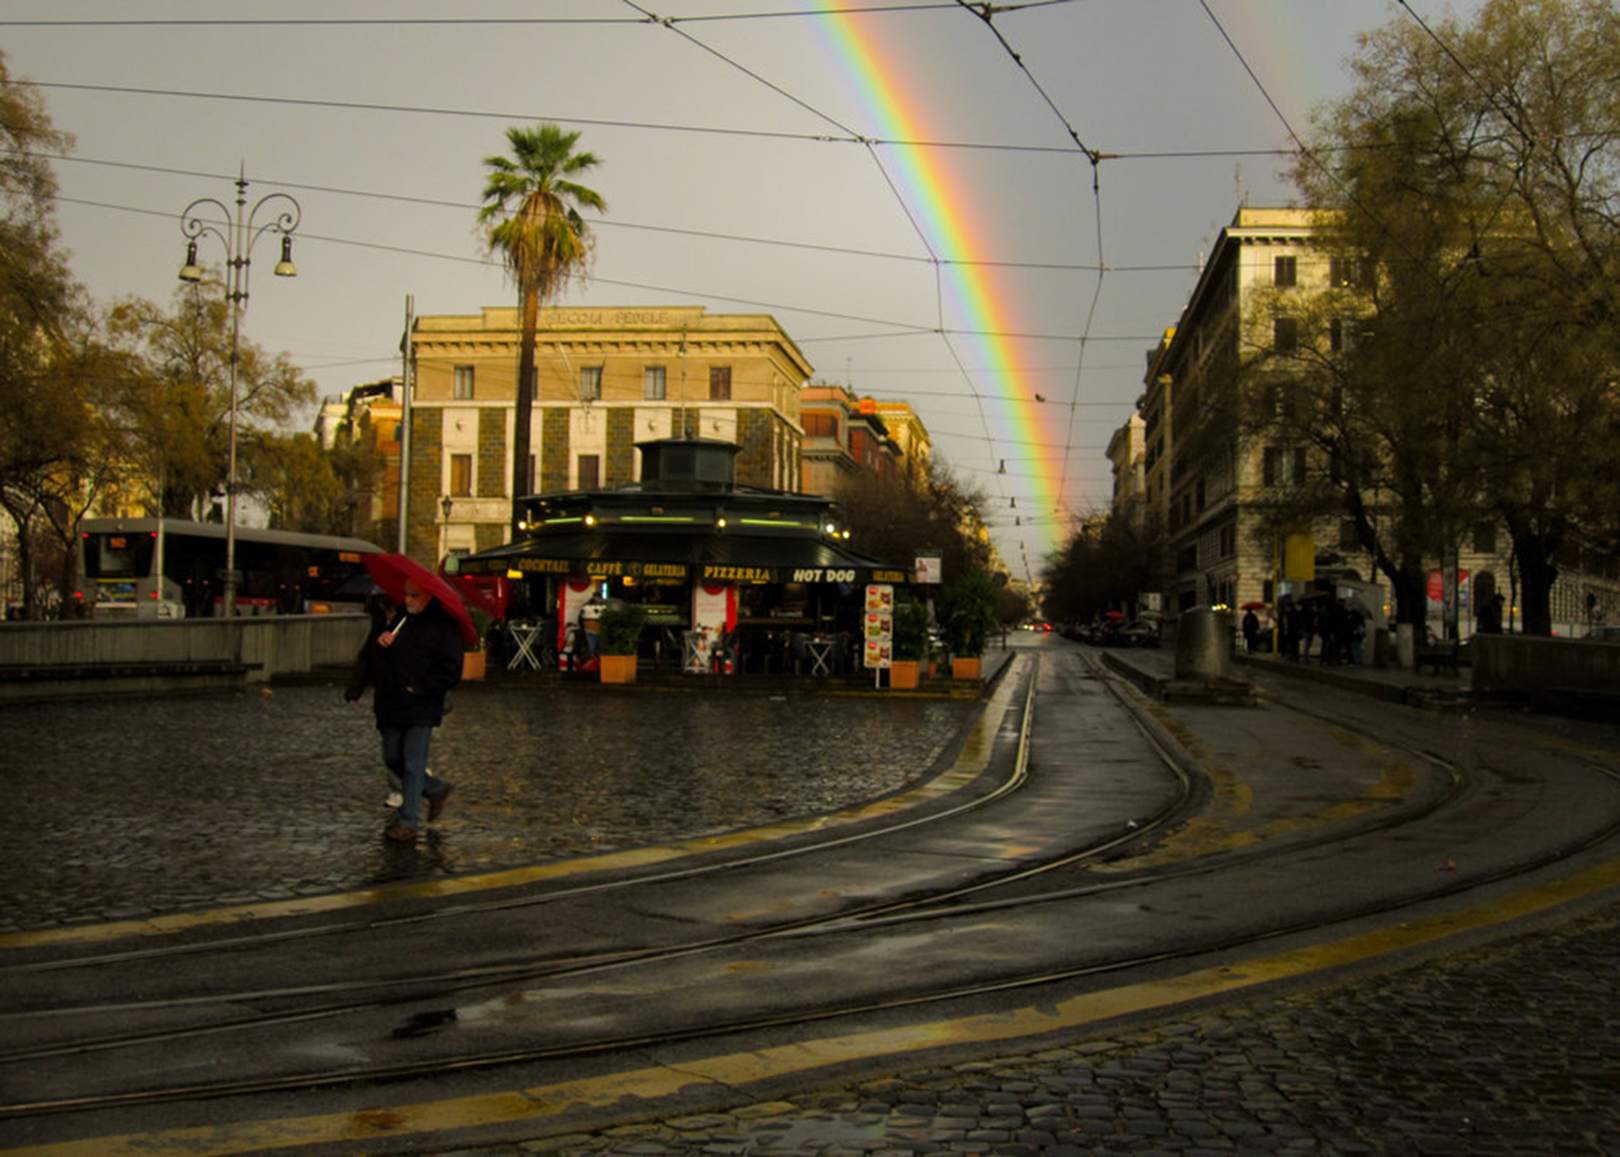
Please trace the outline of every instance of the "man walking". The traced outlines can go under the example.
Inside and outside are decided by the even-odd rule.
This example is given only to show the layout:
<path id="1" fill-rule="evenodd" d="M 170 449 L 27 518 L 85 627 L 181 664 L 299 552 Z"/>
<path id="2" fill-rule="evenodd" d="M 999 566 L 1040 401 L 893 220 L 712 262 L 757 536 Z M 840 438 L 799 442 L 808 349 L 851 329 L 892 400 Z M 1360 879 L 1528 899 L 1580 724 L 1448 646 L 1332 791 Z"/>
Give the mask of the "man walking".
<path id="1" fill-rule="evenodd" d="M 432 594 L 426 593 L 416 581 L 406 580 L 403 593 L 404 615 L 390 628 L 377 634 L 364 658 L 374 687 L 374 713 L 381 738 L 384 764 L 400 779 L 402 801 L 384 835 L 393 842 L 415 842 L 421 825 L 419 813 L 425 798 L 428 823 L 440 818 L 453 785 L 426 771 L 433 729 L 443 721 L 447 693 L 460 680 L 463 662 L 462 630 Z M 359 692 L 351 685 L 349 699 L 353 703 Z"/>

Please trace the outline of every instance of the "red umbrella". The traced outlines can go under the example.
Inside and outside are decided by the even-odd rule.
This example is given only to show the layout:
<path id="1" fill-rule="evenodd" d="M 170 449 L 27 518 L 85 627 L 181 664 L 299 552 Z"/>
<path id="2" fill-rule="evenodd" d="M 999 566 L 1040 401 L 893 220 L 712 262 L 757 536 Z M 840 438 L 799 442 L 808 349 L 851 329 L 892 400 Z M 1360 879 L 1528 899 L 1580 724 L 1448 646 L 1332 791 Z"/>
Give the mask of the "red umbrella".
<path id="1" fill-rule="evenodd" d="M 1105 617 L 1111 620 L 1123 620 L 1125 617 L 1124 612 L 1114 610 L 1105 612 Z"/>
<path id="2" fill-rule="evenodd" d="M 1240 609 L 1246 611 L 1267 609 L 1267 603 L 1256 601 L 1251 601 L 1242 604 Z"/>
<path id="3" fill-rule="evenodd" d="M 374 580 L 395 603 L 403 604 L 406 581 L 414 583 L 421 591 L 436 600 L 458 625 L 467 647 L 476 647 L 480 638 L 461 597 L 443 578 L 406 556 L 395 553 L 376 553 L 363 555 L 364 565 Z"/>

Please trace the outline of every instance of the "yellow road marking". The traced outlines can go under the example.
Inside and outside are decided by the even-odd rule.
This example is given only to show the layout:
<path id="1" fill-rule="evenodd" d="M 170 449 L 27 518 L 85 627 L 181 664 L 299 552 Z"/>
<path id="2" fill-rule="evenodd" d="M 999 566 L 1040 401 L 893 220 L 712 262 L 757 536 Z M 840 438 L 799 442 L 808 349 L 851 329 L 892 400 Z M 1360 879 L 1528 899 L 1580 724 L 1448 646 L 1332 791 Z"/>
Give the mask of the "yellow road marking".
<path id="1" fill-rule="evenodd" d="M 499 1123 L 527 1122 L 537 1127 L 571 1109 L 624 1108 L 629 1101 L 645 1101 L 643 1116 L 657 1113 L 657 1100 L 704 1087 L 719 1087 L 744 1099 L 746 1086 L 763 1080 L 812 1074 L 827 1067 L 948 1046 L 995 1046 L 1244 990 L 1330 968 L 1356 964 L 1541 913 L 1620 884 L 1620 859 L 1566 878 L 1461 910 L 1250 960 L 1081 995 L 1060 1002 L 911 1025 L 895 1029 L 838 1035 L 749 1051 L 681 1061 L 678 1067 L 656 1066 L 524 1089 L 357 1111 L 114 1136 L 0 1151 L 15 1157 L 73 1157 L 92 1150 L 100 1157 L 149 1157 L 154 1153 L 184 1153 L 206 1157 L 312 1145 L 339 1145 Z"/>
<path id="2" fill-rule="evenodd" d="M 1355 798 L 1333 802 L 1309 812 L 1276 817 L 1254 824 L 1256 797 L 1251 785 L 1224 763 L 1194 734 L 1151 700 L 1143 704 L 1197 762 L 1210 780 L 1213 796 L 1205 813 L 1186 820 L 1141 854 L 1093 866 L 1100 874 L 1121 874 L 1146 868 L 1194 860 L 1250 847 L 1340 821 L 1351 819 L 1405 797 L 1417 783 L 1417 775 L 1409 763 L 1382 745 L 1334 726 L 1326 728 L 1331 738 L 1382 764 L 1379 779 Z M 1252 826 L 1239 825 L 1248 816 Z"/>

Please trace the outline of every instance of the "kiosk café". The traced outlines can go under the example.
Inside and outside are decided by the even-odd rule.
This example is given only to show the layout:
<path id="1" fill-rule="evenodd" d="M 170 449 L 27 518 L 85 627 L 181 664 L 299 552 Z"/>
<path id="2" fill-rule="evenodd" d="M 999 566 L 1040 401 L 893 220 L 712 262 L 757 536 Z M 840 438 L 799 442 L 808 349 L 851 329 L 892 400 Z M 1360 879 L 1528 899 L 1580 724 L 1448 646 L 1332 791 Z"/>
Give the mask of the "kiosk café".
<path id="1" fill-rule="evenodd" d="M 647 609 L 649 626 L 671 632 L 701 632 L 712 637 L 734 632 L 744 655 L 766 656 L 786 647 L 786 631 L 861 637 L 865 589 L 870 584 L 904 585 L 914 581 L 910 571 L 850 550 L 839 506 L 825 497 L 739 486 L 734 481 L 735 444 L 705 439 L 667 439 L 639 444 L 644 474 L 640 483 L 601 489 L 536 495 L 526 500 L 522 540 L 461 558 L 457 569 L 464 574 L 503 574 L 515 583 L 513 605 L 555 623 L 559 655 L 564 651 L 567 630 L 592 598 L 641 604 Z"/>

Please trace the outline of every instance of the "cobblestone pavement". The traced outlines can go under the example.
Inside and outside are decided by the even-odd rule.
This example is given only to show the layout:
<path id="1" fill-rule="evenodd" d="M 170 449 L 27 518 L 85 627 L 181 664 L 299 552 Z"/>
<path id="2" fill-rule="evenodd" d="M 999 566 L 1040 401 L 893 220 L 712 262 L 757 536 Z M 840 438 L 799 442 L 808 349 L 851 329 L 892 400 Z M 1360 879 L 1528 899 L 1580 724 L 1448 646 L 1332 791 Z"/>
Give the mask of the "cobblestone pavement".
<path id="1" fill-rule="evenodd" d="M 1351 1154 L 1460 1155 L 1620 1154 L 1620 1022 L 1613 1016 L 1614 980 L 1620 973 L 1620 906 L 1546 934 L 1525 935 L 1427 965 L 1270 1001 L 1228 1007 L 1106 1039 L 865 1082 L 812 1089 L 787 1100 L 589 1134 L 455 1152 L 491 1157 L 520 1154 L 614 1155 L 749 1154 L 886 1157 L 956 1154 L 1104 1157 L 1111 1155 Z"/>
<path id="2" fill-rule="evenodd" d="M 455 709 L 435 736 L 429 766 L 458 786 L 445 817 L 413 848 L 385 843 L 387 781 L 368 700 L 348 708 L 336 683 L 207 695 L 0 706 L 0 780 L 7 787 L 7 877 L 0 932 L 139 916 L 182 909 L 366 888 L 377 883 L 496 869 L 731 830 L 832 811 L 894 790 L 925 772 L 979 706 L 975 701 L 795 696 L 771 698 L 702 691 L 663 695 L 598 695 L 593 687 L 468 684 L 454 692 Z"/>

